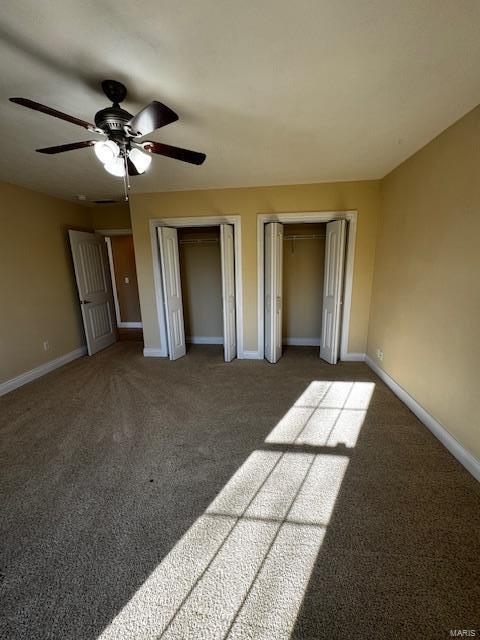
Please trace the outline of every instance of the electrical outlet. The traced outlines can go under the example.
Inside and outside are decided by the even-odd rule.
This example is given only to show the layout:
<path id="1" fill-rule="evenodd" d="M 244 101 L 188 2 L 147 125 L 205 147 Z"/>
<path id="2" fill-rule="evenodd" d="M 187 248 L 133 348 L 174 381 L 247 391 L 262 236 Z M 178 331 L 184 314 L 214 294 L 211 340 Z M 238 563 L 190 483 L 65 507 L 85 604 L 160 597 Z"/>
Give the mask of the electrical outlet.
<path id="1" fill-rule="evenodd" d="M 127 275 L 125 278 L 125 284 L 129 284 L 129 278 Z"/>
<path id="2" fill-rule="evenodd" d="M 381 349 L 377 349 L 377 357 L 381 360 L 383 360 L 384 354 L 382 350 Z"/>
<path id="3" fill-rule="evenodd" d="M 49 345 L 49 341 L 47 340 L 46 339 L 43 343 L 43 348 L 45 352 L 49 351 L 50 347 Z"/>

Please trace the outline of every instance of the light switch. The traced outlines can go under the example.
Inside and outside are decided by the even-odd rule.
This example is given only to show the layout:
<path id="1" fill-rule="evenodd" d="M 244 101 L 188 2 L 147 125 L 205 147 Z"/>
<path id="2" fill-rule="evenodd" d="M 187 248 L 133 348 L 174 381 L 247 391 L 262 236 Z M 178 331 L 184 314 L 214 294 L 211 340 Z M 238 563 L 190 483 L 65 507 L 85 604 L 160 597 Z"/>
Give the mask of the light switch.
<path id="1" fill-rule="evenodd" d="M 129 278 L 127 275 L 125 278 L 125 284 L 129 284 Z"/>

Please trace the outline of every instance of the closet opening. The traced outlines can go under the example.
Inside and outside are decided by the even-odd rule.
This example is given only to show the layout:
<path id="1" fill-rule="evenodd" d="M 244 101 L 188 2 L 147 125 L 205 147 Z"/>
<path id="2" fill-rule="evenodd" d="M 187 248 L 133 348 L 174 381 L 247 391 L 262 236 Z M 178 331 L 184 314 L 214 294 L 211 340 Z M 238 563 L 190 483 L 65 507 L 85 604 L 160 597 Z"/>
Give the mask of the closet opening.
<path id="1" fill-rule="evenodd" d="M 237 357 L 237 321 L 236 312 L 238 284 L 236 278 L 237 257 L 234 224 L 199 224 L 196 220 L 191 227 L 184 224 L 177 226 L 157 226 L 157 231 L 162 291 L 163 320 L 165 329 L 164 333 L 169 359 L 174 360 L 187 355 L 187 343 L 223 345 L 224 360 L 228 362 Z"/>
<path id="2" fill-rule="evenodd" d="M 319 214 L 315 221 L 313 213 L 311 221 L 285 219 L 283 224 L 278 221 L 260 223 L 264 225 L 263 245 L 264 253 L 263 312 L 264 328 L 264 356 L 270 363 L 276 363 L 282 356 L 284 344 L 318 346 L 320 358 L 331 364 L 336 364 L 340 354 L 343 322 L 344 272 L 346 261 L 347 220 L 343 217 L 336 219 L 331 217 L 328 222 L 324 222 L 326 214 Z M 348 257 L 349 285 L 348 289 L 349 303 L 351 292 L 350 286 L 353 263 L 353 245 L 348 244 L 351 249 Z M 347 327 L 350 312 L 345 318 Z M 354 235 L 354 227 L 348 230 Z"/>
<path id="3" fill-rule="evenodd" d="M 223 345 L 222 286 L 220 243 L 220 226 L 210 227 L 186 227 L 178 230 L 178 237 L 185 335 L 187 344 L 212 344 Z"/>

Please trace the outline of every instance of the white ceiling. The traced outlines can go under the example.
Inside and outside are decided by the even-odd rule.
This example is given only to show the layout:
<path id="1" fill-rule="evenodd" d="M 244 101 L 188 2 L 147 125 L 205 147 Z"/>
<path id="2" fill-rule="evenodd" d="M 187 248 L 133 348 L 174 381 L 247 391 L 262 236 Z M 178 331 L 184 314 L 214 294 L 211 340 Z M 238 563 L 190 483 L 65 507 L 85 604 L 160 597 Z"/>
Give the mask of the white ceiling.
<path id="1" fill-rule="evenodd" d="M 380 178 L 480 102 L 480 2 L 476 0 L 213 0 L 33 0 L 2 0 L 2 22 L 0 28 L 0 112 L 3 148 L 0 157 L 0 179 L 70 199 L 81 192 L 91 199 L 122 196 L 122 181 L 107 175 L 90 148 L 54 156 L 37 155 L 35 148 L 92 138 L 85 130 L 8 102 L 8 96 L 27 97 L 92 122 L 94 113 L 108 104 L 98 85 L 103 78 L 122 80 L 131 92 L 123 106 L 133 113 L 155 98 L 176 110 L 181 119 L 148 137 L 208 153 L 205 164 L 199 167 L 156 156 L 148 173 L 132 180 L 134 192 L 217 187 L 284 184 Z"/>

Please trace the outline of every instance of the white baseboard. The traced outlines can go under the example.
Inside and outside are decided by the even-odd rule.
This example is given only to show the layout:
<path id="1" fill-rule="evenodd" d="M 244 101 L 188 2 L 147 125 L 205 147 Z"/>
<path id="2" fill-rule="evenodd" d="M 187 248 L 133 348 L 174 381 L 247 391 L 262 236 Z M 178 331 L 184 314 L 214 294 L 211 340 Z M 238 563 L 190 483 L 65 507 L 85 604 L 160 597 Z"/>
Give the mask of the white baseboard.
<path id="1" fill-rule="evenodd" d="M 76 349 L 71 352 L 58 357 L 34 368 L 0 384 L 0 396 L 1 396 L 34 380 L 70 362 L 87 354 L 87 349 L 85 346 Z"/>
<path id="2" fill-rule="evenodd" d="M 120 328 L 143 328 L 143 326 L 142 322 L 119 322 L 117 326 Z"/>
<path id="3" fill-rule="evenodd" d="M 168 357 L 168 354 L 164 353 L 164 351 L 160 349 L 156 348 L 149 348 L 145 347 L 143 350 L 143 356 L 146 357 Z"/>
<path id="4" fill-rule="evenodd" d="M 367 354 L 365 360 L 368 365 L 397 396 L 418 418 L 437 438 L 461 464 L 480 482 L 480 460 L 458 442 L 454 436 L 430 414 L 406 391 L 369 356 Z"/>
<path id="5" fill-rule="evenodd" d="M 320 346 L 321 342 L 321 338 L 303 338 L 289 337 L 283 339 L 282 344 L 289 346 Z"/>
<path id="6" fill-rule="evenodd" d="M 237 356 L 238 359 L 257 360 L 263 360 L 263 358 L 258 351 L 245 351 L 245 349 L 243 352 L 239 352 Z"/>
<path id="7" fill-rule="evenodd" d="M 224 340 L 222 336 L 218 337 L 198 336 L 190 336 L 186 338 L 187 343 L 196 344 L 214 344 L 223 345 Z"/>
<path id="8" fill-rule="evenodd" d="M 342 362 L 343 361 L 360 362 L 364 362 L 366 358 L 366 353 L 361 353 L 349 352 L 345 354 L 344 355 L 344 356 L 340 358 Z"/>

